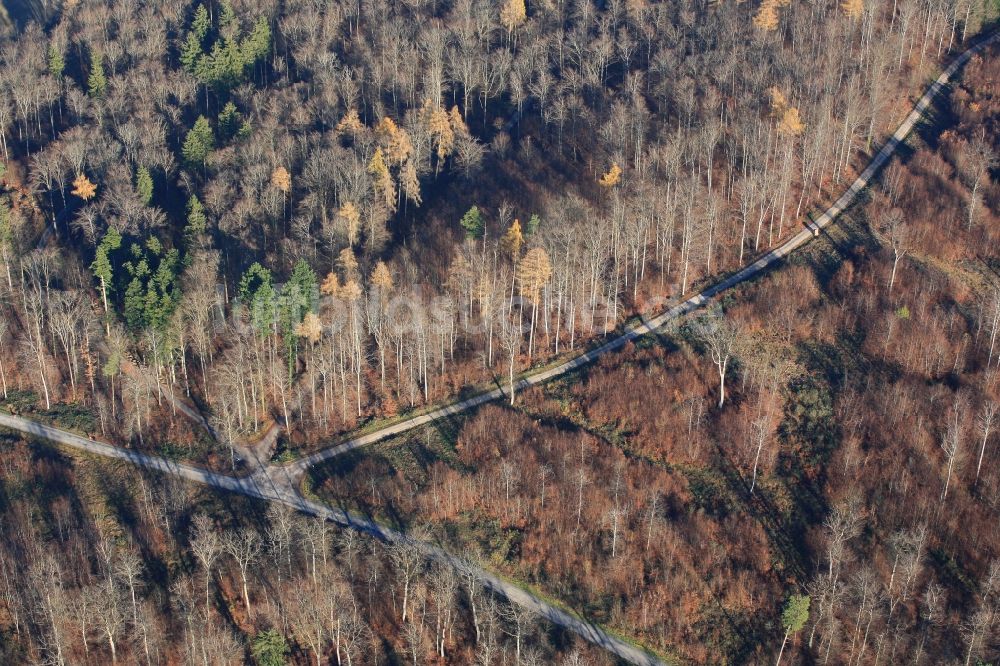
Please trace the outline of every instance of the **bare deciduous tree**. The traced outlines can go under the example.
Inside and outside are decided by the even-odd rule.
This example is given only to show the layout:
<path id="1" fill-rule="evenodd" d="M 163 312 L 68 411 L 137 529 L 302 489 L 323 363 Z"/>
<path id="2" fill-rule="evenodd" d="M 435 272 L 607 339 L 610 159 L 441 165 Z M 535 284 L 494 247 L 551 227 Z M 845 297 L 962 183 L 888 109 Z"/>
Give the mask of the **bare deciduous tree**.
<path id="1" fill-rule="evenodd" d="M 695 321 L 691 326 L 699 339 L 704 343 L 711 358 L 717 369 L 720 383 L 718 408 L 724 405 L 726 397 L 725 390 L 725 382 L 728 366 L 735 352 L 737 343 L 740 338 L 740 331 L 736 324 L 731 320 L 720 315 L 712 317 L 703 317 Z"/>
<path id="2" fill-rule="evenodd" d="M 499 334 L 499 342 L 506 355 L 508 368 L 509 403 L 514 406 L 515 396 L 515 365 L 522 341 L 521 327 L 510 317 L 502 313 L 497 313 L 500 319 Z"/>
<path id="3" fill-rule="evenodd" d="M 960 466 L 964 456 L 962 448 L 963 440 L 963 431 L 962 424 L 964 419 L 963 415 L 964 410 L 957 404 L 952 410 L 946 429 L 942 436 L 940 447 L 944 453 L 947 466 L 946 477 L 940 500 L 942 504 L 947 498 L 952 477 L 957 466 Z"/>
<path id="4" fill-rule="evenodd" d="M 192 532 L 190 540 L 190 546 L 194 555 L 198 560 L 204 571 L 205 607 L 205 616 L 210 617 L 210 589 L 212 574 L 212 567 L 223 551 L 224 543 L 211 518 L 205 514 L 199 513 L 192 520 Z"/>
<path id="5" fill-rule="evenodd" d="M 407 541 L 401 541 L 390 545 L 389 553 L 402 587 L 402 619 L 405 623 L 409 616 L 409 600 L 412 584 L 423 567 L 425 562 L 425 557 L 414 544 Z M 424 532 L 418 528 L 413 535 L 414 541 L 420 541 Z"/>
<path id="6" fill-rule="evenodd" d="M 975 484 L 978 484 L 980 474 L 985 453 L 990 436 L 993 431 L 1000 408 L 996 402 L 988 401 L 981 409 L 977 423 L 979 432 L 982 437 L 980 451 L 977 462 Z"/>
<path id="7" fill-rule="evenodd" d="M 248 587 L 248 579 L 251 568 L 256 564 L 261 554 L 263 545 L 259 532 L 250 526 L 226 534 L 224 540 L 224 549 L 235 561 L 239 569 L 241 578 L 243 598 L 247 614 L 252 615 L 252 608 L 250 603 Z"/>
<path id="8" fill-rule="evenodd" d="M 530 634 L 537 622 L 537 616 L 533 611 L 517 604 L 503 604 L 501 608 L 501 614 L 507 625 L 503 630 L 515 640 L 515 664 L 520 665 L 522 661 L 522 643 Z"/>
<path id="9" fill-rule="evenodd" d="M 902 211 L 896 207 L 886 213 L 875 229 L 878 237 L 891 248 L 893 255 L 892 267 L 887 286 L 887 292 L 891 294 L 895 281 L 900 260 L 909 253 L 913 243 L 911 227 L 905 221 Z"/>
<path id="10" fill-rule="evenodd" d="M 997 163 L 995 148 L 986 141 L 985 136 L 981 135 L 966 145 L 963 151 L 961 173 L 970 191 L 967 204 L 967 228 L 971 231 L 979 203 L 980 191 L 984 177 Z"/>

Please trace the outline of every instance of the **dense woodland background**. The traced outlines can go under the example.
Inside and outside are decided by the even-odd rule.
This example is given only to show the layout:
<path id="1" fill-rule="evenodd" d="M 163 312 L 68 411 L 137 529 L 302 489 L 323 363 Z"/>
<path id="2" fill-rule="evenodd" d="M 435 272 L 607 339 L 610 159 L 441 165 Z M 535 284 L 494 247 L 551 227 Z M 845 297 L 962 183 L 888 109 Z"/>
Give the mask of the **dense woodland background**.
<path id="1" fill-rule="evenodd" d="M 287 427 L 291 450 L 313 445 L 328 435 L 435 400 L 585 343 L 652 301 L 686 292 L 708 276 L 736 268 L 798 227 L 801 217 L 846 182 L 943 59 L 993 16 L 993 4 L 896 2 L 719 4 L 553 2 L 534 5 L 463 1 L 452 3 L 76 3 L 34 6 L 37 20 L 6 36 L 0 71 L 0 144 L 5 162 L 2 249 L 6 281 L 4 375 L 47 411 L 69 403 L 89 412 L 100 434 L 144 447 L 167 441 L 199 461 L 213 451 L 163 407 L 167 391 L 192 400 L 212 419 L 224 447 L 277 419 Z M 958 146 L 963 177 L 982 181 L 981 142 L 970 138 Z M 984 230 L 983 205 L 968 205 L 969 225 Z"/>
<path id="2" fill-rule="evenodd" d="M 0 374 L 4 408 L 126 445 L 229 470 L 235 446 L 278 421 L 284 428 L 277 457 L 319 447 L 333 435 L 499 380 L 601 338 L 628 320 L 742 265 L 798 229 L 805 216 L 841 191 L 937 70 L 998 16 L 994 2 L 518 2 L 113 2 L 11 3 L 0 45 Z M 567 380 L 455 422 L 315 471 L 312 491 L 443 541 L 675 659 L 701 663 L 770 661 L 778 654 L 807 663 L 973 662 L 998 658 L 997 419 L 1000 314 L 997 61 L 995 48 L 968 64 L 962 80 L 876 189 L 803 257 L 725 299 L 723 316 L 696 319 Z M 606 655 L 548 629 L 418 558 L 272 510 L 217 498 L 8 437 L 3 457 L 0 641 L 7 661 L 47 663 L 215 663 L 265 658 L 268 645 L 298 663 L 606 663 Z M 809 621 L 786 635 L 781 607 L 795 593 L 810 595 Z M 213 424 L 214 436 L 183 414 L 187 402 Z"/>
<path id="3" fill-rule="evenodd" d="M 601 650 L 549 627 L 484 591 L 478 579 L 460 576 L 450 567 L 428 566 L 420 553 L 405 547 L 391 547 L 279 506 L 266 506 L 240 497 L 215 495 L 167 477 L 145 475 L 128 464 L 89 459 L 71 459 L 41 442 L 28 443 L 4 434 L 1 476 L 3 538 L 0 559 L 0 659 L 6 664 L 321 664 L 506 663 L 579 665 L 611 663 Z"/>
<path id="4" fill-rule="evenodd" d="M 789 264 L 724 298 L 724 314 L 712 313 L 602 360 L 594 367 L 525 394 L 517 408 L 486 406 L 476 414 L 327 464 L 313 473 L 313 486 L 323 497 L 403 526 L 440 524 L 452 549 L 466 551 L 668 654 L 692 663 L 766 663 L 775 659 L 784 634 L 780 615 L 786 598 L 795 593 L 811 596 L 810 617 L 788 655 L 802 663 L 994 663 L 1000 655 L 1000 544 L 996 527 L 1000 509 L 1000 453 L 997 449 L 1000 295 L 996 242 L 997 180 L 985 174 L 984 227 L 970 226 L 968 208 L 975 181 L 962 178 L 961 151 L 969 140 L 997 146 L 1000 81 L 995 48 L 969 64 L 962 80 L 902 158 L 894 160 L 868 198 Z M 719 409 L 718 348 L 729 358 L 726 404 Z"/>

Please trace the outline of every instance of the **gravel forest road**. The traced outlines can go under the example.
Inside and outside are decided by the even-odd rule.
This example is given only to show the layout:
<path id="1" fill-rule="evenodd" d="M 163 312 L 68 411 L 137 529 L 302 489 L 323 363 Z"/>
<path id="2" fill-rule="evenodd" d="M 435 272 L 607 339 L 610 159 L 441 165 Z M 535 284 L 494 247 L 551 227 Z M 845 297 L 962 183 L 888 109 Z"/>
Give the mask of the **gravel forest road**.
<path id="1" fill-rule="evenodd" d="M 303 473 L 311 466 L 346 452 L 504 397 L 507 393 L 498 388 L 399 422 L 351 439 L 285 465 L 269 464 L 259 459 L 250 463 L 257 468 L 248 476 L 239 478 L 93 440 L 22 417 L 0 413 L 0 425 L 91 454 L 125 461 L 146 468 L 224 490 L 270 501 L 277 501 L 345 527 L 364 532 L 389 543 L 407 543 L 421 550 L 428 558 L 449 564 L 460 571 L 473 573 L 488 587 L 515 603 L 609 651 L 626 661 L 642 666 L 663 664 L 659 658 L 587 621 L 560 609 L 534 594 L 432 544 L 418 541 L 367 519 L 307 499 L 301 494 L 299 482 Z M 721 293 L 759 275 L 770 266 L 807 243 L 855 201 L 926 113 L 934 99 L 945 87 L 953 75 L 977 52 L 1000 37 L 1000 33 L 995 33 L 974 45 L 957 57 L 926 90 L 906 118 L 848 189 L 823 213 L 798 233 L 742 269 L 657 316 L 630 327 L 624 333 L 593 349 L 552 367 L 523 377 L 515 383 L 515 390 L 520 390 L 568 373 L 703 306 Z"/>
<path id="2" fill-rule="evenodd" d="M 608 353 L 619 349 L 629 342 L 659 329 L 669 322 L 702 307 L 717 295 L 759 275 L 769 267 L 807 243 L 851 205 L 893 155 L 915 126 L 924 116 L 936 96 L 945 88 L 952 76 L 976 53 L 1000 37 L 996 32 L 960 54 L 925 91 L 906 118 L 855 180 L 830 207 L 798 233 L 740 270 L 657 316 L 634 325 L 621 334 L 598 347 L 543 371 L 528 375 L 515 382 L 515 392 L 573 371 Z M 508 395 L 502 388 L 498 388 L 407 419 L 329 447 L 285 465 L 291 475 L 298 476 L 312 466 L 347 452 L 391 437 L 442 418 L 457 414 Z"/>
<path id="3" fill-rule="evenodd" d="M 296 486 L 260 473 L 240 478 L 103 443 L 22 417 L 0 413 L 0 426 L 9 428 L 93 455 L 122 460 L 142 467 L 220 489 L 274 502 L 280 502 L 305 513 L 319 517 L 344 527 L 363 532 L 388 543 L 405 543 L 421 551 L 425 557 L 452 566 L 460 572 L 473 574 L 487 587 L 509 600 L 607 650 L 630 663 L 642 666 L 661 666 L 663 662 L 659 658 L 628 642 L 609 634 L 601 628 L 555 606 L 519 586 L 482 569 L 430 543 L 414 540 L 402 533 L 385 527 L 365 518 L 305 499 Z"/>

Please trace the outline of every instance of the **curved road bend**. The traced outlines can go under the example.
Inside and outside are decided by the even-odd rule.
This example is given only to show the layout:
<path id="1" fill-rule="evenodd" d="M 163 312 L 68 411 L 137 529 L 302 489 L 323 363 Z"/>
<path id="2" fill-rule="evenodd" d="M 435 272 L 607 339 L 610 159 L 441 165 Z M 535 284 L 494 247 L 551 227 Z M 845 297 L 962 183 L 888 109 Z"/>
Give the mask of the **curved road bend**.
<path id="1" fill-rule="evenodd" d="M 655 317 L 632 326 L 619 336 L 594 349 L 544 371 L 523 378 L 514 383 L 516 392 L 575 370 L 609 352 L 619 349 L 628 342 L 657 330 L 666 323 L 701 307 L 717 295 L 760 274 L 768 267 L 808 242 L 816 232 L 832 223 L 840 213 L 850 206 L 892 156 L 952 77 L 974 54 L 1000 37 L 1000 31 L 981 41 L 958 56 L 937 78 L 928 88 L 902 123 L 851 185 L 834 203 L 812 222 L 809 229 L 804 229 L 779 246 L 732 275 Z M 503 389 L 498 388 L 354 438 L 281 466 L 293 477 L 297 477 L 310 467 L 346 452 L 390 437 L 442 418 L 472 409 L 484 403 L 500 399 L 506 395 Z"/>
<path id="2" fill-rule="evenodd" d="M 502 397 L 503 389 L 491 391 L 429 412 L 345 442 L 283 466 L 259 464 L 259 468 L 249 477 L 239 478 L 96 441 L 24 418 L 0 413 L 0 425 L 97 455 L 117 459 L 208 486 L 270 501 L 277 501 L 345 527 L 364 532 L 388 542 L 413 544 L 430 558 L 477 576 L 487 587 L 558 625 L 634 664 L 641 666 L 662 665 L 660 660 L 635 646 L 608 634 L 600 628 L 555 607 L 521 588 L 498 577 L 431 544 L 417 541 L 366 519 L 305 499 L 299 491 L 298 477 L 310 466 L 340 454 Z M 621 335 L 592 350 L 514 383 L 517 391 L 574 370 L 609 352 L 619 349 L 628 342 L 654 331 L 670 321 L 701 307 L 717 295 L 759 274 L 768 267 L 809 241 L 814 232 L 827 226 L 852 203 L 896 150 L 954 74 L 977 52 L 1000 37 L 1000 33 L 995 33 L 962 53 L 941 74 L 918 101 L 908 116 L 853 183 L 812 225 L 736 273 L 655 317 L 631 327 Z"/>

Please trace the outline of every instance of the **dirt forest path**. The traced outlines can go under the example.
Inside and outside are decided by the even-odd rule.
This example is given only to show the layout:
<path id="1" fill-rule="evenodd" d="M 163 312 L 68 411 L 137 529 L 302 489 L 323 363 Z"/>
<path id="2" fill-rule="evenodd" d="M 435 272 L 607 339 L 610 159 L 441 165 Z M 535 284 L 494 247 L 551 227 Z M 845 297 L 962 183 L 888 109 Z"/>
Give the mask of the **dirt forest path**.
<path id="1" fill-rule="evenodd" d="M 472 572 L 488 587 L 515 603 L 607 650 L 625 661 L 642 666 L 663 664 L 659 658 L 587 621 L 561 609 L 532 593 L 430 543 L 416 541 L 404 534 L 341 510 L 309 500 L 301 494 L 300 477 L 309 467 L 343 453 L 504 397 L 505 391 L 499 388 L 398 422 L 370 433 L 356 437 L 286 465 L 270 464 L 263 459 L 281 430 L 279 425 L 272 426 L 258 443 L 249 448 L 241 447 L 249 456 L 250 475 L 240 478 L 97 441 L 24 418 L 0 413 L 0 425 L 90 454 L 121 460 L 149 469 L 220 489 L 286 505 L 391 543 L 408 543 L 432 559 L 449 564 L 462 572 Z M 957 71 L 977 52 L 1000 37 L 1000 33 L 994 33 L 959 55 L 926 90 L 907 117 L 846 191 L 821 215 L 794 236 L 734 274 L 654 317 L 632 326 L 623 333 L 598 347 L 545 370 L 521 378 L 515 385 L 515 391 L 539 384 L 572 371 L 707 304 L 719 294 L 759 275 L 769 267 L 807 243 L 851 205 L 891 157 Z M 201 414 L 179 408 L 190 417 L 208 426 Z"/>
<path id="2" fill-rule="evenodd" d="M 738 271 L 657 316 L 634 325 L 618 336 L 591 350 L 543 371 L 524 375 L 514 385 L 515 392 L 550 380 L 575 370 L 621 348 L 627 343 L 657 330 L 666 324 L 702 307 L 720 294 L 763 273 L 769 267 L 809 242 L 851 205 L 891 158 L 919 121 L 924 118 L 935 97 L 941 93 L 950 80 L 973 55 L 1000 38 L 1000 33 L 994 33 L 962 53 L 943 71 L 918 100 L 908 115 L 855 180 L 832 205 L 814 220 L 805 223 L 805 228 L 781 244 Z M 504 389 L 499 388 L 453 403 L 344 441 L 285 465 L 291 475 L 301 475 L 310 467 L 352 450 L 380 441 L 434 421 L 469 410 L 487 402 L 509 397 Z"/>

